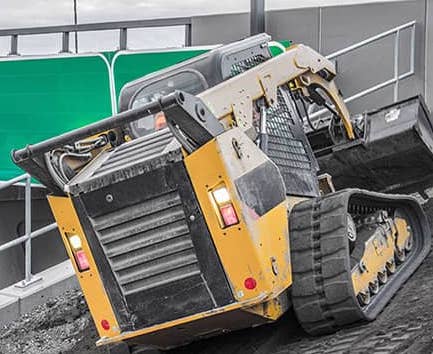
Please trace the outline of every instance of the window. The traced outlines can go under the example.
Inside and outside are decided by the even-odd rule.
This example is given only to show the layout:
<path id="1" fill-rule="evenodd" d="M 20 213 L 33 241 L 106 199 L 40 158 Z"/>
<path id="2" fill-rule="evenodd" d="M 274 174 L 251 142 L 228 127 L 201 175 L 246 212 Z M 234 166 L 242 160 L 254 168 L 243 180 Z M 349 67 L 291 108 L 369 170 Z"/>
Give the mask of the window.
<path id="1" fill-rule="evenodd" d="M 155 101 L 161 97 L 169 94 L 177 90 L 181 90 L 191 94 L 197 94 L 205 90 L 207 87 L 205 80 L 198 72 L 192 71 L 183 71 L 157 81 L 140 89 L 132 101 L 131 108 L 137 108 L 142 106 L 147 103 Z M 156 131 L 160 130 L 166 127 L 165 115 L 161 112 L 154 115 L 145 117 L 131 123 L 130 126 L 131 133 L 133 138 L 144 136 Z"/>

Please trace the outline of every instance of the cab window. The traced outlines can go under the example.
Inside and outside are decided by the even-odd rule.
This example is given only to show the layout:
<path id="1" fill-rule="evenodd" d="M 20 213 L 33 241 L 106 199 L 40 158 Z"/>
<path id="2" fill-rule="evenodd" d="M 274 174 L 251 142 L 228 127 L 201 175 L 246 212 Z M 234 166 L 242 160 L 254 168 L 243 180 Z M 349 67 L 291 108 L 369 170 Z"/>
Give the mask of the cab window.
<path id="1" fill-rule="evenodd" d="M 137 93 L 130 104 L 130 108 L 137 108 L 142 106 L 147 103 L 154 101 L 177 90 L 181 90 L 191 94 L 197 94 L 205 90 L 207 86 L 203 77 L 198 73 L 194 71 L 184 71 L 165 78 L 144 87 Z M 167 126 L 163 112 L 156 113 L 158 114 L 145 117 L 133 122 L 129 125 L 132 137 L 135 138 L 147 135 L 159 130 L 163 129 Z"/>

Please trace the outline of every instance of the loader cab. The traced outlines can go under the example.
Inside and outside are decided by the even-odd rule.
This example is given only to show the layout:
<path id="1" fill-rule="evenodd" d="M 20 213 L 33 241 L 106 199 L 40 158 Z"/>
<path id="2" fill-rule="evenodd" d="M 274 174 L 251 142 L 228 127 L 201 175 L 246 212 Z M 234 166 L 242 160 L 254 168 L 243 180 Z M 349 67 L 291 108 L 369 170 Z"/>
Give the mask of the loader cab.
<path id="1" fill-rule="evenodd" d="M 195 95 L 259 64 L 272 57 L 268 47 L 270 37 L 266 34 L 260 34 L 235 43 L 219 47 L 204 54 L 170 67 L 145 76 L 125 85 L 120 94 L 119 106 L 121 111 L 139 107 L 149 102 L 154 101 L 163 96 L 179 90 Z M 128 125 L 125 129 L 127 134 L 132 138 L 136 138 L 147 135 L 165 128 L 163 113 L 145 117 Z"/>
<path id="2" fill-rule="evenodd" d="M 270 37 L 264 33 L 241 41 L 217 48 L 209 52 L 166 69 L 147 75 L 128 84 L 121 91 L 119 107 L 121 111 L 137 108 L 156 100 L 177 90 L 196 95 L 224 81 L 242 73 L 266 61 L 272 57 L 269 47 Z M 260 107 L 255 111 L 254 118 L 255 127 L 257 134 L 256 144 L 260 146 L 263 151 L 278 167 L 284 180 L 287 194 L 312 197 L 319 195 L 317 176 L 318 165 L 303 129 L 302 120 L 297 111 L 289 87 L 280 87 L 278 91 L 278 105 L 266 109 L 268 124 L 267 143 L 265 149 L 260 144 L 259 124 L 260 118 Z M 164 138 L 164 147 L 177 145 L 167 127 L 164 114 L 159 112 L 128 124 L 124 129 L 126 135 L 133 139 L 147 136 L 149 140 L 154 140 L 153 133 L 161 131 Z"/>

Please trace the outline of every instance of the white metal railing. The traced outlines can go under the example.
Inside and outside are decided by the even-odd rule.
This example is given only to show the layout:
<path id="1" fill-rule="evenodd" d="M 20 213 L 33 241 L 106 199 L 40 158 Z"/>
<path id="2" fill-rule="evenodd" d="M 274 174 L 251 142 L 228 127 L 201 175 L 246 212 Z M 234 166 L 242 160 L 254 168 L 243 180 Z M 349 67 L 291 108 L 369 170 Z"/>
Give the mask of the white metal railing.
<path id="1" fill-rule="evenodd" d="M 404 79 L 409 77 L 415 74 L 415 37 L 416 21 L 412 21 L 389 30 L 368 38 L 364 40 L 328 55 L 325 57 L 331 60 L 336 59 L 346 54 L 365 46 L 390 36 L 394 35 L 394 49 L 393 72 L 393 77 L 388 80 L 384 81 L 344 99 L 345 102 L 348 103 L 391 85 L 394 85 L 393 100 L 397 102 L 399 95 L 399 82 Z M 399 50 L 401 30 L 410 29 L 411 33 L 410 40 L 410 65 L 409 70 L 403 73 L 399 74 L 400 55 Z M 313 120 L 316 118 L 329 111 L 325 108 L 310 114 L 310 118 Z"/>
<path id="2" fill-rule="evenodd" d="M 41 279 L 40 277 L 35 277 L 32 273 L 31 265 L 32 263 L 32 250 L 31 243 L 32 239 L 42 235 L 57 228 L 57 224 L 53 223 L 45 226 L 35 231 L 32 231 L 31 218 L 31 176 L 28 174 L 24 174 L 9 180 L 0 182 L 0 191 L 24 181 L 25 181 L 25 234 L 15 239 L 4 244 L 0 245 L 0 253 L 11 248 L 23 243 L 25 244 L 24 254 L 25 256 L 25 278 L 15 286 L 21 287 L 25 287 Z"/>
<path id="3" fill-rule="evenodd" d="M 62 45 L 60 53 L 70 53 L 70 48 L 69 41 L 70 33 L 75 33 L 75 52 L 78 53 L 78 40 L 77 33 L 82 32 L 98 31 L 119 30 L 119 50 L 127 50 L 127 38 L 128 30 L 138 28 L 147 28 L 164 27 L 183 26 L 185 29 L 185 46 L 191 46 L 192 21 L 190 17 L 178 17 L 176 18 L 162 18 L 142 20 L 125 21 L 81 24 L 43 27 L 33 27 L 5 29 L 0 29 L 0 37 L 10 37 L 10 53 L 7 55 L 19 55 L 18 46 L 18 38 L 24 36 L 46 34 L 62 34 Z"/>

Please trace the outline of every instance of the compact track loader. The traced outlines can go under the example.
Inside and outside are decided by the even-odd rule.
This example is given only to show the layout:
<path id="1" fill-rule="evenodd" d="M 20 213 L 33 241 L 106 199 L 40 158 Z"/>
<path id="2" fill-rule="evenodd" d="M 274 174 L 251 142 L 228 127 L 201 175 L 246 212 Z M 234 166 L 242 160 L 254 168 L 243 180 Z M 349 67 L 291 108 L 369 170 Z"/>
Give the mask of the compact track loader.
<path id="1" fill-rule="evenodd" d="M 332 63 L 308 47 L 296 44 L 279 56 L 271 57 L 268 50 L 269 36 L 259 35 L 215 50 L 131 83 L 123 89 L 120 101 L 122 113 L 57 137 L 12 152 L 13 161 L 51 189 L 49 202 L 100 336 L 99 345 L 121 342 L 165 349 L 179 346 L 198 339 L 276 321 L 292 306 L 303 329 L 314 335 L 333 332 L 345 325 L 362 320 L 373 320 L 426 256 L 430 248 L 431 233 L 423 211 L 415 199 L 402 195 L 389 195 L 350 188 L 331 193 L 332 185 L 317 177 L 318 165 L 303 127 L 303 122 L 296 104 L 301 99 L 328 106 L 338 119 L 333 119 L 329 129 L 342 143 L 354 141 L 359 137 L 334 82 L 335 69 Z"/>

